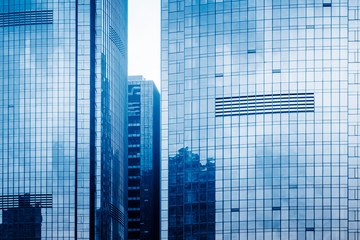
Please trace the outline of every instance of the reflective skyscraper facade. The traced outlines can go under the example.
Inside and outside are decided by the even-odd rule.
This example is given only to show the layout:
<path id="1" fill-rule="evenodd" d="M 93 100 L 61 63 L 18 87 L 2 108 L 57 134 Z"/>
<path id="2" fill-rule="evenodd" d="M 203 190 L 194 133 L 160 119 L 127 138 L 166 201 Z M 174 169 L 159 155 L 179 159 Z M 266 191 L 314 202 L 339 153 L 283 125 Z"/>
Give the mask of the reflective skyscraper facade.
<path id="1" fill-rule="evenodd" d="M 126 239 L 127 177 L 127 0 L 91 0 L 87 1 L 73 0 L 62 1 L 54 0 L 2 0 L 0 4 L 0 217 L 0 229 L 7 231 L 6 235 L 0 234 L 0 239 Z M 26 229 L 33 229 L 27 235 Z"/>
<path id="2" fill-rule="evenodd" d="M 160 196 L 159 192 L 160 172 L 160 95 L 153 81 L 147 81 L 141 76 L 128 76 L 128 91 L 128 239 L 136 239 L 159 240 L 159 200 Z"/>
<path id="3" fill-rule="evenodd" d="M 161 177 L 161 239 L 356 239 L 360 239 L 359 210 L 360 108 L 359 47 L 360 1 L 356 0 L 189 0 L 162 0 L 162 136 Z M 208 166 L 214 161 L 215 187 L 211 188 L 212 172 Z M 207 181 L 207 186 L 198 187 L 197 182 L 201 183 L 201 174 Z M 215 212 L 215 229 L 211 229 L 211 216 L 211 212 Z M 214 210 L 210 203 L 214 192 Z"/>

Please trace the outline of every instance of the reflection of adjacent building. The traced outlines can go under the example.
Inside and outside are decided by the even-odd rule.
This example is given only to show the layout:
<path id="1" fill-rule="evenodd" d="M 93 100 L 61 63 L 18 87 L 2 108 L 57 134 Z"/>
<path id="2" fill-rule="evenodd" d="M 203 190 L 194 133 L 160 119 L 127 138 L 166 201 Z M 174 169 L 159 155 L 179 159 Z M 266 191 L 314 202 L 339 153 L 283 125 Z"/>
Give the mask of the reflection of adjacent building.
<path id="1" fill-rule="evenodd" d="M 203 162 L 200 159 L 198 154 L 195 154 L 185 148 L 179 150 L 177 155 L 169 158 L 169 239 L 171 240 L 192 238 L 190 239 L 206 239 L 208 240 L 215 239 L 215 163 L 214 159 L 208 159 Z"/>
<path id="2" fill-rule="evenodd" d="M 160 95 L 153 81 L 147 81 L 141 76 L 129 76 L 128 89 L 128 217 L 128 239 L 142 239 L 155 240 L 159 239 L 159 178 L 160 160 L 159 156 L 160 148 Z"/>
<path id="3" fill-rule="evenodd" d="M 50 196 L 43 196 L 39 195 L 35 197 L 28 194 L 23 195 L 15 196 L 0 197 L 0 209 L 2 209 L 2 224 L 0 224 L 0 240 L 13 240 L 17 239 L 26 240 L 41 240 L 41 230 L 42 218 L 41 211 L 42 207 L 46 207 L 51 207 Z"/>

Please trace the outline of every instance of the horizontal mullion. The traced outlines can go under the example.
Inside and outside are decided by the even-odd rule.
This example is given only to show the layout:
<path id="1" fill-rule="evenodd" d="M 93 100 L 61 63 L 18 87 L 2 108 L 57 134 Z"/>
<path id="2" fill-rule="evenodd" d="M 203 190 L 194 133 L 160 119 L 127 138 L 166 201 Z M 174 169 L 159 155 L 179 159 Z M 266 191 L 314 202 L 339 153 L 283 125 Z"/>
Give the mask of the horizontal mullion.
<path id="1" fill-rule="evenodd" d="M 0 23 L 0 27 L 5 27 L 20 26 L 24 26 L 39 25 L 47 25 L 52 24 L 52 22 L 48 22 L 46 23 L 27 23 L 17 24 L 1 25 Z"/>
<path id="2" fill-rule="evenodd" d="M 54 11 L 50 10 L 42 10 L 38 11 L 31 11 L 17 12 L 1 13 L 0 12 L 0 17 L 6 15 L 4 16 L 9 15 L 15 15 L 26 14 L 30 14 L 35 13 L 33 14 L 42 13 L 51 13 Z"/>
<path id="3" fill-rule="evenodd" d="M 250 95 L 242 96 L 238 96 L 222 97 L 225 98 L 244 98 L 249 97 L 266 96 L 290 96 L 307 95 L 314 95 L 314 93 L 310 92 L 311 93 L 305 92 L 303 93 L 293 93 L 277 94 L 266 94 L 260 95 L 262 94 L 256 95 Z"/>
<path id="4" fill-rule="evenodd" d="M 236 99 L 227 101 L 221 100 L 216 100 L 216 103 L 224 103 L 241 102 L 258 102 L 263 101 L 267 102 L 272 101 L 297 101 L 310 99 L 310 100 L 315 98 L 312 96 L 306 96 L 302 97 L 286 98 L 267 98 L 247 99 Z"/>
<path id="5" fill-rule="evenodd" d="M 241 105 L 252 105 L 271 104 L 278 104 L 295 103 L 304 104 L 314 102 L 316 101 L 313 99 L 298 99 L 296 100 L 292 100 L 288 101 L 282 100 L 264 101 L 260 100 L 261 101 L 252 101 L 236 102 L 238 101 L 233 102 L 215 103 L 215 106 L 222 106 Z"/>
<path id="6" fill-rule="evenodd" d="M 7 25 L 26 25 L 41 24 L 52 23 L 52 21 L 34 21 L 18 22 L 14 22 L 16 21 L 7 23 L 4 24 L 0 23 L 0 25 L 4 25 L 2 26 Z"/>
<path id="7" fill-rule="evenodd" d="M 282 106 L 278 105 L 280 106 L 258 106 L 254 107 L 240 108 L 220 108 L 216 109 L 216 111 L 235 110 L 241 110 L 246 111 L 248 109 L 282 109 L 295 108 L 293 109 L 302 108 L 314 108 L 314 105 L 292 105 Z"/>
<path id="8" fill-rule="evenodd" d="M 264 109 L 266 108 L 258 109 L 250 109 L 246 111 L 246 110 L 241 111 L 237 110 L 230 111 L 232 110 L 226 111 L 219 111 L 215 112 L 215 114 L 219 114 L 234 113 L 238 112 L 241 113 L 258 112 L 286 112 L 294 110 L 294 111 L 305 110 L 312 111 L 316 110 L 312 107 L 302 107 L 300 108 L 272 108 Z"/>
<path id="9" fill-rule="evenodd" d="M 314 104 L 299 105 L 299 104 L 286 104 L 282 105 L 265 105 L 257 106 L 259 105 L 247 106 L 237 106 L 225 107 L 221 107 L 215 108 L 216 111 L 221 110 L 242 109 L 249 109 L 272 108 L 297 108 L 310 107 L 314 107 Z"/>
<path id="10" fill-rule="evenodd" d="M 315 111 L 305 110 L 303 111 L 296 111 L 280 112 L 281 111 L 277 112 L 269 112 L 253 113 L 238 113 L 226 114 L 216 115 L 216 117 L 222 117 L 233 116 L 237 116 L 254 115 L 269 114 L 273 114 L 290 113 L 300 113 L 313 112 Z"/>
<path id="11" fill-rule="evenodd" d="M 270 105 L 268 104 L 277 105 L 295 104 L 303 105 L 301 104 L 310 104 L 315 102 L 313 101 L 302 100 L 300 101 L 281 101 L 263 102 L 258 102 L 242 103 L 238 104 L 240 103 L 218 104 L 214 105 L 217 107 L 226 106 L 244 106 L 261 105 Z"/>
<path id="12" fill-rule="evenodd" d="M 24 16 L 12 17 L 0 18 L 0 21 L 8 21 L 23 20 L 40 19 L 52 19 L 53 16 L 47 15 L 38 16 L 40 15 L 35 15 L 33 16 Z"/>

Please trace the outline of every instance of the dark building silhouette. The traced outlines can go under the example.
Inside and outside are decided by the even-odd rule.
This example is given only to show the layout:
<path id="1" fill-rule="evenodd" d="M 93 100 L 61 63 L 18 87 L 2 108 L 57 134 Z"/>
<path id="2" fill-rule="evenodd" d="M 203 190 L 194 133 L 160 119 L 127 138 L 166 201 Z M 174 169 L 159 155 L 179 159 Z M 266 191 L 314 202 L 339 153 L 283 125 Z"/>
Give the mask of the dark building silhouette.
<path id="1" fill-rule="evenodd" d="M 169 158 L 169 235 L 168 240 L 183 239 L 189 239 L 186 237 L 193 237 L 190 239 L 215 239 L 215 163 L 214 159 L 207 159 L 206 162 L 201 162 L 198 154 L 195 154 L 185 148 L 179 150 L 177 155 Z"/>
<path id="2" fill-rule="evenodd" d="M 41 240 L 41 224 L 42 222 L 41 207 L 40 203 L 31 203 L 31 195 L 27 194 L 22 196 L 18 196 L 18 202 L 11 205 L 18 205 L 13 208 L 3 209 L 2 214 L 2 223 L 0 226 L 0 239 L 3 240 L 21 239 L 22 240 Z"/>
<path id="3" fill-rule="evenodd" d="M 141 76 L 130 76 L 128 84 L 128 180 L 128 239 L 136 239 L 159 240 L 159 184 L 160 178 L 159 174 L 160 168 L 159 164 L 160 160 L 160 95 L 153 81 L 147 81 Z"/>

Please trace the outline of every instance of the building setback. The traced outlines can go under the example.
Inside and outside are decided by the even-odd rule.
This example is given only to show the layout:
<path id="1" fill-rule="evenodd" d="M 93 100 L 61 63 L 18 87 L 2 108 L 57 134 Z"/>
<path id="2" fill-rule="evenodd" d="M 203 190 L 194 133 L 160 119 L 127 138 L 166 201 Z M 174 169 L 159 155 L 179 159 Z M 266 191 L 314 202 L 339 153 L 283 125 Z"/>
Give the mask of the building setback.
<path id="1" fill-rule="evenodd" d="M 159 198 L 160 170 L 160 95 L 153 81 L 147 81 L 141 76 L 129 76 L 128 89 L 128 185 L 128 239 L 144 239 L 155 240 L 159 239 L 159 206 L 160 202 Z"/>
<path id="2" fill-rule="evenodd" d="M 0 4 L 0 217 L 0 239 L 126 239 L 127 213 L 127 38 L 127 0 L 93 0 L 87 1 L 71 0 L 63 1 L 23 0 L 19 1 L 2 0 Z"/>
<path id="3" fill-rule="evenodd" d="M 326 0 L 322 1 L 284 0 L 280 1 L 252 0 L 163 0 L 162 5 L 162 66 L 161 183 L 161 239 L 318 239 L 360 239 L 359 214 L 360 106 L 359 9 L 360 1 Z"/>

